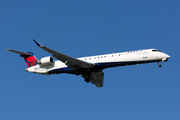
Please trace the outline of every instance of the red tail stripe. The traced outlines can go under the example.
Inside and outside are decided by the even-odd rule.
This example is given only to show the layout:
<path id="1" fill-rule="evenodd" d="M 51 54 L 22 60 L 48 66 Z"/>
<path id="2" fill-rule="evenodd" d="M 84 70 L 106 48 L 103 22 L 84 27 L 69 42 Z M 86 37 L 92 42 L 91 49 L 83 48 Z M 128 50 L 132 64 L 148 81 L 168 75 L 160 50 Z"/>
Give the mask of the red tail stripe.
<path id="1" fill-rule="evenodd" d="M 30 56 L 28 57 L 24 57 L 25 60 L 28 67 L 32 67 L 32 66 L 36 65 L 37 61 L 37 60 L 34 56 Z"/>

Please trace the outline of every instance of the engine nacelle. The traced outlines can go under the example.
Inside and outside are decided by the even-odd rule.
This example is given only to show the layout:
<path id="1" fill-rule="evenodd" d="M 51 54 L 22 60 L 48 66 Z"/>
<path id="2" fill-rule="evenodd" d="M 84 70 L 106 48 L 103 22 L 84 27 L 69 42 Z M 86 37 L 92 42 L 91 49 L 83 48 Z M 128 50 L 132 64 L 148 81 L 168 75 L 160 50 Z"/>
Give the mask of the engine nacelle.
<path id="1" fill-rule="evenodd" d="M 49 56 L 47 57 L 40 58 L 42 59 L 38 61 L 37 64 L 42 65 L 52 65 L 53 63 L 53 58 Z"/>

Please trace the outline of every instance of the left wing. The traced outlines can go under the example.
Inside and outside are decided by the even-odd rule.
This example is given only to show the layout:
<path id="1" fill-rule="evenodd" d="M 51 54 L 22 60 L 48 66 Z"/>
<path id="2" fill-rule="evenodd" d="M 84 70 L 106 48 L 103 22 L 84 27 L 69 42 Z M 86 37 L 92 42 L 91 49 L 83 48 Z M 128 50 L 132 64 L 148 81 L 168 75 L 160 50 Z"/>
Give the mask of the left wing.
<path id="1" fill-rule="evenodd" d="M 54 55 L 52 56 L 64 63 L 70 68 L 75 71 L 82 68 L 91 68 L 95 65 L 75 58 L 68 56 L 53 50 L 48 48 L 44 46 L 43 46 L 35 40 L 33 39 L 34 41 L 37 45 L 39 47 L 52 54 Z"/>

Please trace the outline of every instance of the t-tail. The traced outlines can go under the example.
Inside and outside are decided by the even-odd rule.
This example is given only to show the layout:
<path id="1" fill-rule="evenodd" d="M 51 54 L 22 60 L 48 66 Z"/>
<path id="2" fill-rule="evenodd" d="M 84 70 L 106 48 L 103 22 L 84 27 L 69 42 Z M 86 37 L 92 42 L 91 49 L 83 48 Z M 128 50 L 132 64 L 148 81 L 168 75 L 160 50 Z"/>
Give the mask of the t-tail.
<path id="1" fill-rule="evenodd" d="M 15 53 L 20 54 L 20 57 L 23 57 L 28 67 L 32 67 L 32 66 L 36 65 L 38 60 L 37 59 L 32 52 L 27 52 L 27 53 L 14 50 L 10 49 L 5 49 L 7 50 Z"/>

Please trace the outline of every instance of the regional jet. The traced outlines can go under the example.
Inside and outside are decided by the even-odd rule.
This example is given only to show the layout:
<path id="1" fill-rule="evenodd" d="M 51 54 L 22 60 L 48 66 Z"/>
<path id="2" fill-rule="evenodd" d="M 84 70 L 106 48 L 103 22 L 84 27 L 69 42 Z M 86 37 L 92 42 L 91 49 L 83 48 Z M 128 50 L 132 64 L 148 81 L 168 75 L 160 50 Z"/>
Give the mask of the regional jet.
<path id="1" fill-rule="evenodd" d="M 10 49 L 5 49 L 7 50 L 18 54 L 25 59 L 26 65 L 27 63 L 28 68 L 25 69 L 25 71 L 45 75 L 47 75 L 65 73 L 77 75 L 81 75 L 87 83 L 91 82 L 91 83 L 96 85 L 98 87 L 102 87 L 103 85 L 104 75 L 103 70 L 107 68 L 121 66 L 135 65 L 148 63 L 157 62 L 159 67 L 161 67 L 161 62 L 167 62 L 170 57 L 170 56 L 157 49 L 148 49 L 132 51 L 116 53 L 91 56 L 86 57 L 74 58 L 56 51 L 46 47 L 40 44 L 40 43 L 33 39 L 35 43 L 36 43 L 38 47 L 50 53 L 53 56 L 44 57 L 39 60 L 38 61 L 32 52 L 22 52 Z M 53 61 L 53 57 L 59 60 Z"/>

